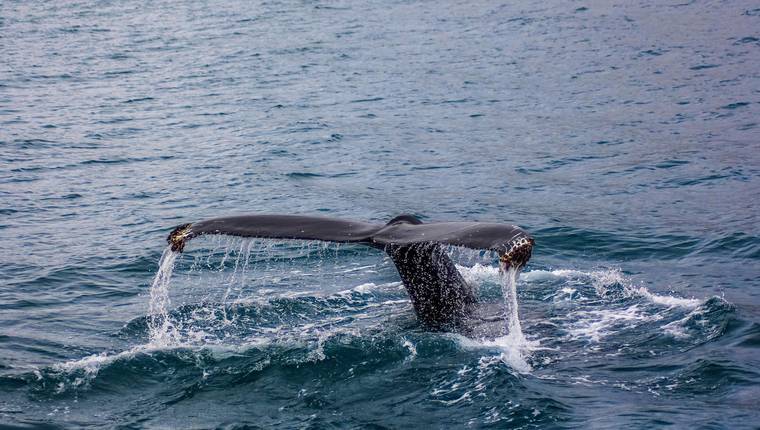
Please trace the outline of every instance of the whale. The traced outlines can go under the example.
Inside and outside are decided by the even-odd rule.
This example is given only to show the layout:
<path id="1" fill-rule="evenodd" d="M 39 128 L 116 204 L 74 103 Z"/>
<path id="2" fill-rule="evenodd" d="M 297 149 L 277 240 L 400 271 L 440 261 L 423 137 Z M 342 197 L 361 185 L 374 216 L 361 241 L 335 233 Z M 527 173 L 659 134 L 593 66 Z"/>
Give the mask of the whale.
<path id="1" fill-rule="evenodd" d="M 446 251 L 449 246 L 481 250 L 495 251 L 499 257 L 499 265 L 502 270 L 520 270 L 529 262 L 535 241 L 531 235 L 516 225 L 486 222 L 445 222 L 423 223 L 418 217 L 408 214 L 397 216 L 384 225 L 319 216 L 299 215 L 253 214 L 216 218 L 180 225 L 173 229 L 167 238 L 172 251 L 181 253 L 190 239 L 206 235 L 224 235 L 253 238 L 292 240 L 312 240 L 366 245 L 384 251 L 393 262 L 407 291 L 417 318 L 428 328 L 436 330 L 456 330 L 472 316 L 477 300 L 474 288 L 465 281 Z"/>

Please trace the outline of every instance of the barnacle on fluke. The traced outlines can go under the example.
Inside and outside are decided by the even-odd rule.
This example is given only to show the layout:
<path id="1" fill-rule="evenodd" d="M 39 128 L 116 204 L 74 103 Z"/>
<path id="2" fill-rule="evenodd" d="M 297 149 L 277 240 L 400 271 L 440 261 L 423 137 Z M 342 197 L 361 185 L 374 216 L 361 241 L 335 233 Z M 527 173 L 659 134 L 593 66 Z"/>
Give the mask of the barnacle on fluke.
<path id="1" fill-rule="evenodd" d="M 188 224 L 183 224 L 175 228 L 169 235 L 167 241 L 171 246 L 172 251 L 179 252 L 183 252 L 186 241 L 190 236 L 190 235 L 192 223 L 186 223 Z"/>
<path id="2" fill-rule="evenodd" d="M 535 242 L 532 237 L 520 237 L 512 241 L 506 251 L 500 255 L 500 261 L 508 267 L 516 267 L 518 268 L 524 266 L 529 260 L 531 256 L 533 246 Z"/>

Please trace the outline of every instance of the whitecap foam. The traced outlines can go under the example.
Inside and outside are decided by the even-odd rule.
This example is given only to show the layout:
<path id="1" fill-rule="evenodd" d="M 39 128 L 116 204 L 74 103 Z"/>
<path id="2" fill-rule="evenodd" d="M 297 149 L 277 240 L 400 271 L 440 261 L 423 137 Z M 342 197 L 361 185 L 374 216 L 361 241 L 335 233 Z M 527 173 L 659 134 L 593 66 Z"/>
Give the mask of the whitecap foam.
<path id="1" fill-rule="evenodd" d="M 559 278 L 560 276 L 554 273 L 556 271 L 538 270 L 532 270 L 534 271 L 525 272 L 521 274 L 522 279 L 527 282 L 540 282 L 544 281 L 555 280 Z"/>
<path id="2" fill-rule="evenodd" d="M 670 307 L 679 307 L 693 310 L 705 301 L 694 298 L 686 298 L 668 295 L 653 293 L 645 287 L 633 285 L 630 279 L 625 276 L 620 269 L 612 269 L 592 271 L 585 271 L 569 269 L 548 270 L 536 270 L 521 274 L 522 279 L 529 283 L 555 280 L 570 279 L 589 282 L 595 289 L 599 296 L 603 296 L 612 285 L 620 285 L 627 295 L 641 297 L 654 304 Z M 566 294 L 567 286 L 560 291 Z"/>
<path id="3" fill-rule="evenodd" d="M 349 289 L 340 291 L 335 294 L 340 296 L 349 294 L 354 292 L 361 294 L 368 294 L 375 290 L 379 290 L 385 288 L 392 288 L 401 286 L 403 289 L 403 284 L 400 282 L 393 282 L 377 284 L 370 282 L 361 284 Z"/>
<path id="4" fill-rule="evenodd" d="M 662 326 L 661 328 L 665 334 L 671 336 L 675 338 L 680 339 L 688 338 L 689 336 L 686 331 L 685 323 L 689 320 L 689 316 L 678 320 L 676 320 Z"/>
<path id="5" fill-rule="evenodd" d="M 131 359 L 137 355 L 143 353 L 147 353 L 166 348 L 149 345 L 140 345 L 125 351 L 110 354 L 106 352 L 95 354 L 82 358 L 52 365 L 51 369 L 54 373 L 61 374 L 72 375 L 80 371 L 84 374 L 75 378 L 67 384 L 65 382 L 61 382 L 57 385 L 56 390 L 59 394 L 70 388 L 75 388 L 88 385 L 98 374 L 102 368 L 120 360 L 126 360 Z"/>
<path id="6" fill-rule="evenodd" d="M 51 369 L 57 372 L 72 373 L 80 370 L 84 372 L 88 377 L 92 377 L 96 376 L 102 366 L 108 365 L 120 359 L 128 359 L 133 357 L 137 354 L 148 350 L 145 344 L 128 350 L 117 353 L 110 354 L 106 352 L 91 355 L 80 359 L 54 364 Z"/>
<path id="7" fill-rule="evenodd" d="M 666 295 L 659 295 L 651 292 L 644 287 L 639 287 L 630 289 L 637 294 L 647 299 L 653 303 L 670 307 L 680 307 L 690 309 L 695 309 L 703 303 L 703 301 L 695 298 L 684 298 Z"/>
<path id="8" fill-rule="evenodd" d="M 648 314 L 637 305 L 634 305 L 627 308 L 621 309 L 609 309 L 579 310 L 571 312 L 567 314 L 568 326 L 567 332 L 572 339 L 583 339 L 598 343 L 604 338 L 616 332 L 621 325 L 629 326 L 634 326 L 644 322 L 659 320 L 663 317 L 658 314 Z"/>
<path id="9" fill-rule="evenodd" d="M 722 324 L 721 320 L 710 320 L 709 305 L 705 302 L 697 306 L 682 318 L 676 320 L 662 326 L 663 332 L 666 334 L 680 339 L 687 338 L 701 332 L 700 336 L 705 336 L 709 339 L 719 335 L 721 331 L 720 328 Z"/>
<path id="10" fill-rule="evenodd" d="M 402 338 L 402 346 L 406 348 L 409 351 L 410 355 L 405 358 L 405 361 L 410 361 L 414 360 L 417 356 L 417 349 L 415 345 L 409 340 L 405 338 Z"/>
<path id="11" fill-rule="evenodd" d="M 495 349 L 499 351 L 499 355 L 489 357 L 494 358 L 508 365 L 513 369 L 521 373 L 530 373 L 533 367 L 527 362 L 526 357 L 531 352 L 539 349 L 539 341 L 531 341 L 523 339 L 517 339 L 513 336 L 507 335 L 491 339 L 476 339 L 470 338 L 457 334 L 452 334 L 451 336 L 462 348 L 470 350 L 487 349 Z M 488 361 L 487 357 L 482 357 L 481 362 L 484 360 Z"/>

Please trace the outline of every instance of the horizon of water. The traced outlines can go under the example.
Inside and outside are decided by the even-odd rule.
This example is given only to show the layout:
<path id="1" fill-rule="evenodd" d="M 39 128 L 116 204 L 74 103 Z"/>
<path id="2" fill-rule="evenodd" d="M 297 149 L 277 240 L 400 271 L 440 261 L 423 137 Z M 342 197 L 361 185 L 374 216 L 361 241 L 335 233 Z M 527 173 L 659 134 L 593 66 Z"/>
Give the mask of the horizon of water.
<path id="1" fill-rule="evenodd" d="M 277 0 L 264 2 L 160 0 L 150 1 L 0 1 L 0 427 L 15 428 L 428 428 L 755 428 L 760 419 L 760 199 L 760 7 L 748 1 L 599 2 L 478 2 Z M 432 332 L 419 324 L 394 265 L 380 251 L 358 246 L 210 238 L 194 238 L 182 255 L 164 252 L 166 235 L 179 224 L 247 212 L 320 215 L 382 224 L 404 212 L 426 221 L 487 221 L 520 225 L 536 239 L 533 256 L 513 285 L 491 257 L 450 251 L 462 275 L 479 292 L 479 323 L 466 333 Z"/>

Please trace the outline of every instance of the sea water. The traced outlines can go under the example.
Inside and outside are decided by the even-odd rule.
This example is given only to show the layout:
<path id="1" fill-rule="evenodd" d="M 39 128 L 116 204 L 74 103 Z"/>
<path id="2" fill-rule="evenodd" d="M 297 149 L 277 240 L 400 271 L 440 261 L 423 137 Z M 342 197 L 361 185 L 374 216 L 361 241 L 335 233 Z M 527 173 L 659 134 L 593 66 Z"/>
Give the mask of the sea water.
<path id="1" fill-rule="evenodd" d="M 760 75 L 760 9 L 751 2 L 586 2 L 266 1 L 83 1 L 29 2 L 8 0 L 0 8 L 0 424 L 26 426 L 167 428 L 364 428 L 368 427 L 511 428 L 754 428 L 759 421 L 760 249 L 758 130 Z M 461 273 L 479 292 L 484 330 L 473 334 L 431 332 L 419 324 L 394 265 L 380 251 L 349 245 L 243 242 L 221 237 L 193 239 L 181 256 L 164 250 L 166 235 L 178 224 L 242 213 L 320 214 L 381 224 L 402 213 L 416 213 L 424 222 L 469 220 L 519 224 L 536 238 L 533 258 L 514 281 L 488 259 L 456 260 Z"/>

